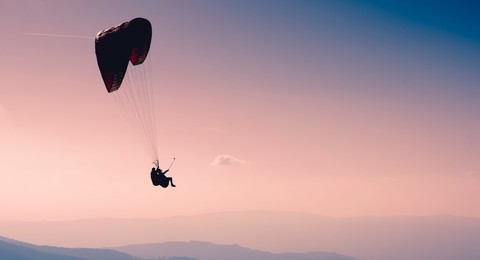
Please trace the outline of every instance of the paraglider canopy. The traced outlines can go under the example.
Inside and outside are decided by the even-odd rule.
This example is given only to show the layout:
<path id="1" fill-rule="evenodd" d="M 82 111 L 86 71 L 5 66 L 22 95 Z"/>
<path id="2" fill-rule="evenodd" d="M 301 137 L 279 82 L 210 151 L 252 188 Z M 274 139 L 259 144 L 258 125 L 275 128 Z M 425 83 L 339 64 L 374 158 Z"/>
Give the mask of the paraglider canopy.
<path id="1" fill-rule="evenodd" d="M 125 22 L 113 27 L 102 30 L 98 32 L 95 38 L 95 49 L 99 70 L 108 94 L 119 104 L 119 108 L 123 111 L 137 135 L 142 142 L 152 160 L 158 159 L 158 153 L 157 134 L 154 97 L 154 89 L 151 75 L 150 59 L 146 59 L 150 49 L 152 37 L 152 25 L 146 18 L 136 18 L 135 19 Z"/>
<path id="2" fill-rule="evenodd" d="M 141 18 L 135 18 L 135 19 L 101 31 L 96 35 L 95 44 L 95 48 L 98 66 L 107 90 L 109 93 L 118 89 L 121 85 L 127 69 L 129 60 L 134 65 L 142 64 L 145 60 L 149 51 L 152 37 L 152 28 L 150 23 L 147 19 Z"/>

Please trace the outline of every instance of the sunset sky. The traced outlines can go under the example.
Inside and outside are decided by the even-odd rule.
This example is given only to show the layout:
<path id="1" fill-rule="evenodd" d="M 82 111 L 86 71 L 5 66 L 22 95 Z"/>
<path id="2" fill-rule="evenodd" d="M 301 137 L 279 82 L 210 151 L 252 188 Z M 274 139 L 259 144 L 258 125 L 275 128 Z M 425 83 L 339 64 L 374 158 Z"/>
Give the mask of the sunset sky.
<path id="1" fill-rule="evenodd" d="M 430 1 L 424 4 L 417 1 L 276 1 L 272 0 L 212 1 L 126 1 L 0 0 L 0 45 L 2 52 L 0 67 L 0 220 L 64 220 L 90 218 L 148 218 L 230 211 L 259 210 L 300 211 L 340 217 L 372 215 L 428 215 L 445 214 L 479 217 L 478 196 L 480 181 L 480 5 L 475 1 Z M 96 62 L 94 38 L 98 31 L 135 18 L 144 17 L 152 22 L 153 34 L 150 57 L 155 94 L 160 165 L 166 169 L 174 156 L 177 160 L 169 173 L 178 187 L 164 189 L 152 186 L 149 175 L 152 164 L 128 122 L 105 89 Z M 231 164 L 218 165 L 220 156 Z"/>

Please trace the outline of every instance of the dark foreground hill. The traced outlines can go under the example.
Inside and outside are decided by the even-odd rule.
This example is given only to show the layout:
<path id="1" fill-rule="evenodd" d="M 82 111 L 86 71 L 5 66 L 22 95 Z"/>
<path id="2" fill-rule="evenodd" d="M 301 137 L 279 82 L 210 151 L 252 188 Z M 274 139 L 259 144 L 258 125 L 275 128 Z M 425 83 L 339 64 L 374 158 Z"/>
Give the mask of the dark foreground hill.
<path id="1" fill-rule="evenodd" d="M 314 260 L 353 260 L 357 258 L 326 252 L 296 253 L 272 253 L 264 251 L 255 250 L 235 245 L 222 245 L 205 242 L 195 241 L 189 242 L 171 242 L 147 244 L 131 245 L 113 248 L 113 249 L 127 253 L 131 255 L 147 258 L 169 257 L 182 256 L 188 259 L 209 260 L 222 260 L 226 259 L 233 260 Z"/>
<path id="2" fill-rule="evenodd" d="M 79 248 L 68 248 L 48 246 L 40 246 L 22 242 L 2 237 L 0 237 L 0 259 L 17 260 L 79 260 L 83 259 L 94 260 L 132 260 L 137 259 L 127 254 L 109 249 Z"/>
<path id="3" fill-rule="evenodd" d="M 16 245 L 2 241 L 0 241 L 0 259 L 21 260 L 59 260 L 63 259 L 68 260 L 76 260 L 83 259 L 77 257 L 65 255 L 56 254 L 48 253 L 33 249 Z"/>

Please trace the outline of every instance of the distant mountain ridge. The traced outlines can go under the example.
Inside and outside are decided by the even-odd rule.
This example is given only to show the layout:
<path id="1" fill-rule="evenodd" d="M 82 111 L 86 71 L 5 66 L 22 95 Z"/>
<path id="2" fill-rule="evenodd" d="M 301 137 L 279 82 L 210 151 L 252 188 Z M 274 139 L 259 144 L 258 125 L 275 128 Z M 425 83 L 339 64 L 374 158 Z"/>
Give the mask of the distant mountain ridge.
<path id="1" fill-rule="evenodd" d="M 293 253 L 274 253 L 246 248 L 238 245 L 222 245 L 198 241 L 192 241 L 188 242 L 171 242 L 147 244 L 135 245 L 130 245 L 112 248 L 119 251 L 127 253 L 131 255 L 147 258 L 153 258 L 169 256 L 169 257 L 182 256 L 189 258 L 201 260 L 261 260 L 354 260 L 358 258 L 327 252 Z"/>
<path id="2" fill-rule="evenodd" d="M 70 221 L 26 222 L 0 222 L 0 230 L 2 235 L 39 244 L 46 244 L 73 247 L 114 247 L 122 245 L 156 243 L 172 241 L 206 241 L 218 244 L 236 244 L 269 252 L 314 252 L 321 251 L 332 252 L 364 259 L 412 259 L 461 260 L 480 259 L 480 219 L 476 218 L 452 216 L 406 216 L 337 218 L 305 213 L 291 212 L 251 211 L 247 212 L 232 212 L 152 219 L 97 219 Z M 49 234 L 48 238 L 42 234 Z"/>
<path id="3" fill-rule="evenodd" d="M 242 260 L 246 259 L 251 260 L 355 260 L 356 258 L 341 255 L 333 253 L 320 252 L 304 253 L 273 253 L 245 248 L 237 245 L 219 245 L 211 243 L 198 241 L 182 242 L 171 242 L 152 244 L 145 244 L 131 245 L 108 249 L 82 248 L 65 248 L 49 246 L 39 246 L 2 237 L 0 237 L 0 259 L 17 260 L 132 260 L 151 259 L 174 260 L 221 260 L 225 259 L 234 260 Z"/>

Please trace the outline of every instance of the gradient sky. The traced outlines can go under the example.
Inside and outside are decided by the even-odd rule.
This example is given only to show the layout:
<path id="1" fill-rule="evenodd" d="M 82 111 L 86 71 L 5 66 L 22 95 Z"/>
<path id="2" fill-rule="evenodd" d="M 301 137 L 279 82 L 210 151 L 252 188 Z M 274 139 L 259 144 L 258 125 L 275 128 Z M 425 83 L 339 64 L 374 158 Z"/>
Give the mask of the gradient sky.
<path id="1" fill-rule="evenodd" d="M 304 211 L 331 216 L 448 214 L 480 217 L 477 194 L 480 186 L 480 5 L 475 1 L 447 1 L 285 1 L 53 1 L 0 0 L 0 44 L 2 51 L 0 72 L 0 220 L 56 220 L 107 217 L 124 218 L 148 218 L 225 211 L 260 210 Z M 146 17 L 154 25 L 150 59 L 157 103 L 160 165 L 168 166 L 172 157 L 178 159 L 170 173 L 178 188 L 161 189 L 152 186 L 149 177 L 151 162 L 119 109 L 105 91 L 96 63 L 94 40 L 97 31 L 137 17 Z M 215 159 L 223 154 L 232 158 L 232 165 L 214 166 Z M 52 34 L 81 37 L 59 37 Z"/>

